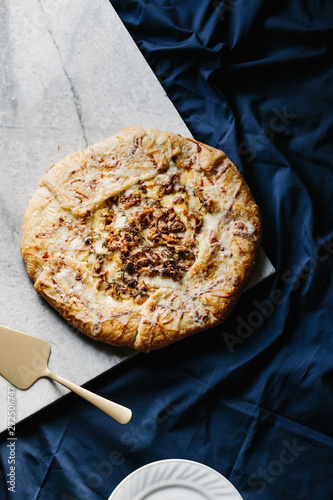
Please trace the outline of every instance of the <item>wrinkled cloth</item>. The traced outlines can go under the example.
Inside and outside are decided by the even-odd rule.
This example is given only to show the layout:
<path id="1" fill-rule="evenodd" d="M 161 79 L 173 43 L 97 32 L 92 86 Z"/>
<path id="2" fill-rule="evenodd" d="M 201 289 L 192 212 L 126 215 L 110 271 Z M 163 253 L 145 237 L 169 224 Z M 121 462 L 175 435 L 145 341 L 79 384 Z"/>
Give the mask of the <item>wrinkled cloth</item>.
<path id="1" fill-rule="evenodd" d="M 243 294 L 236 309 L 225 324 L 154 353 L 136 356 L 89 385 L 90 389 L 133 409 L 133 421 L 123 427 L 72 394 L 18 426 L 16 498 L 32 500 L 106 499 L 125 476 L 147 463 L 168 458 L 183 458 L 202 462 L 227 477 L 246 499 L 295 500 L 333 499 L 333 291 L 332 268 L 333 245 L 332 172 L 333 150 L 333 2 L 326 0 L 283 1 L 255 0 L 194 0 L 187 2 L 172 0 L 111 0 L 113 5 L 195 138 L 225 151 L 243 173 L 261 210 L 264 230 L 263 247 L 276 269 L 276 274 Z M 3 441 L 0 447 L 1 478 L 0 499 L 12 498 L 6 487 L 8 449 Z"/>

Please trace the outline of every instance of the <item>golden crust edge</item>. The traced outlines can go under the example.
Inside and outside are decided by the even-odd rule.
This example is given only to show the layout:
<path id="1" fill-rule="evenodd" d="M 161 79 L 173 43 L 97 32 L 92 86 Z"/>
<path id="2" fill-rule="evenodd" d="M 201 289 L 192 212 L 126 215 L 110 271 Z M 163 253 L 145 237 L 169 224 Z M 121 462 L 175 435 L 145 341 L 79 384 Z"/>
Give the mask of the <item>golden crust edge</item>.
<path id="1" fill-rule="evenodd" d="M 153 340 L 148 346 L 143 342 L 133 343 L 136 350 L 147 352 L 158 349 L 179 340 L 218 325 L 224 322 L 234 308 L 242 291 L 248 282 L 251 273 L 254 266 L 254 261 L 253 265 L 248 267 L 242 283 L 235 292 L 233 297 L 229 297 L 228 305 L 225 305 L 223 312 L 223 318 L 215 323 L 209 325 L 205 328 L 200 327 L 189 329 L 186 334 L 172 338 L 169 337 L 165 342 L 161 341 L 157 342 Z M 27 242 L 28 237 L 25 235 L 27 223 L 29 219 L 29 213 L 33 206 L 29 203 L 23 220 L 22 229 L 23 234 L 21 245 L 21 252 L 28 274 L 35 283 L 40 276 L 43 263 L 41 259 L 29 251 L 29 246 Z M 106 340 L 103 331 L 97 336 L 91 334 L 91 328 L 89 329 L 85 323 L 71 315 L 70 311 L 66 311 L 54 301 L 40 290 L 36 291 L 41 295 L 69 322 L 87 336 L 97 340 L 115 345 L 114 341 L 110 341 L 110 335 Z M 238 175 L 244 180 L 244 186 L 251 195 L 254 203 L 251 208 L 256 212 L 256 228 L 259 235 L 255 243 L 255 248 L 251 253 L 252 260 L 255 261 L 256 256 L 260 246 L 262 238 L 262 222 L 259 208 L 255 202 L 248 186 L 242 175 L 234 164 L 232 164 Z M 223 152 L 199 142 L 188 139 L 208 149 L 205 153 L 209 157 L 211 153 L 213 159 L 226 157 Z M 122 132 L 132 128 L 127 126 Z M 166 131 L 165 134 L 176 135 Z M 141 127 L 132 127 L 136 130 Z M 169 330 L 166 328 L 166 335 Z"/>

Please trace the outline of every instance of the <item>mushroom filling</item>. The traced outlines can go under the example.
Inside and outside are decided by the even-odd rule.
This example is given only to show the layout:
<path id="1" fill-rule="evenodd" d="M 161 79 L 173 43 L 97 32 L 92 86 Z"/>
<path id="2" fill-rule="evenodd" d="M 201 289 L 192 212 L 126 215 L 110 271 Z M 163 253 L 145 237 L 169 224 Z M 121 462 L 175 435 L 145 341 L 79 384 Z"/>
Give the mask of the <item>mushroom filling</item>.
<path id="1" fill-rule="evenodd" d="M 125 296 L 134 298 L 138 301 L 147 299 L 150 291 L 157 288 L 181 281 L 197 257 L 197 244 L 196 237 L 203 225 L 203 217 L 200 210 L 201 205 L 199 199 L 198 210 L 189 209 L 190 199 L 192 207 L 194 195 L 178 182 L 176 175 L 163 175 L 154 183 L 143 183 L 119 195 L 108 199 L 98 212 L 96 231 L 98 245 L 94 245 L 95 261 L 93 265 L 93 276 L 98 279 L 97 288 L 106 291 L 115 299 Z"/>

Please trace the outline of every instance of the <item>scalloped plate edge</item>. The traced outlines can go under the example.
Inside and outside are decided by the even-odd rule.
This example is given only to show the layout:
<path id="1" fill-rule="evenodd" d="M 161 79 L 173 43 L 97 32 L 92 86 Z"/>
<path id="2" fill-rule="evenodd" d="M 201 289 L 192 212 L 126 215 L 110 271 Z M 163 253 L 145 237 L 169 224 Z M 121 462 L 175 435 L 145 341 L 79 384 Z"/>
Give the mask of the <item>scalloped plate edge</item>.
<path id="1" fill-rule="evenodd" d="M 210 467 L 204 464 L 195 461 L 183 459 L 165 459 L 149 463 L 132 472 L 121 481 L 107 500 L 122 500 L 126 499 L 137 500 L 148 498 L 150 489 L 156 493 L 159 484 L 164 487 L 169 484 L 174 487 L 181 484 L 184 489 L 184 481 L 181 476 L 186 473 L 188 484 L 191 488 L 195 487 L 207 498 L 207 493 L 210 494 L 209 500 L 243 500 L 240 494 L 228 479 Z M 205 484 L 200 484 L 201 479 L 197 480 L 198 472 L 205 473 Z M 210 486 L 209 479 L 213 481 L 214 485 Z M 147 486 L 147 479 L 150 481 Z M 137 487 L 139 490 L 136 494 Z M 157 498 L 155 494 L 154 499 Z"/>

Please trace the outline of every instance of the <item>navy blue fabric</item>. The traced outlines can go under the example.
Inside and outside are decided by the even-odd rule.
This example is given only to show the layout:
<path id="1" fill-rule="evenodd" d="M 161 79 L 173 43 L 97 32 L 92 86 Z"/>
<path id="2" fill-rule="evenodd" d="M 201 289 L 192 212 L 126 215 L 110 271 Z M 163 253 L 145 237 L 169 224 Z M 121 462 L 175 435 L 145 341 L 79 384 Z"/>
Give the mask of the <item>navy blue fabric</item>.
<path id="1" fill-rule="evenodd" d="M 89 388 L 132 408 L 134 415 L 129 425 L 121 426 L 73 395 L 35 416 L 17 428 L 17 499 L 106 499 L 124 477 L 144 464 L 166 458 L 186 458 L 204 463 L 226 476 L 247 500 L 333 500 L 333 284 L 332 280 L 333 230 L 332 192 L 333 124 L 333 3 L 329 0 L 283 0 L 276 2 L 265 0 L 193 0 L 186 2 L 171 0 L 114 0 L 111 2 L 196 139 L 224 150 L 243 172 L 261 209 L 264 228 L 263 248 L 278 271 L 274 276 L 243 294 L 235 311 L 224 325 L 149 355 L 139 355 L 91 384 Z M 8 449 L 4 440 L 0 448 L 1 472 L 0 498 L 12 498 L 6 487 Z"/>

